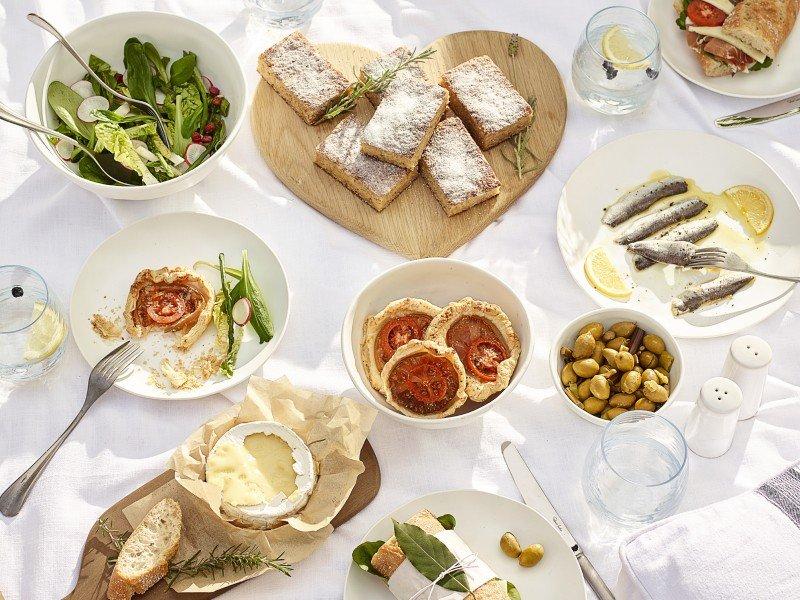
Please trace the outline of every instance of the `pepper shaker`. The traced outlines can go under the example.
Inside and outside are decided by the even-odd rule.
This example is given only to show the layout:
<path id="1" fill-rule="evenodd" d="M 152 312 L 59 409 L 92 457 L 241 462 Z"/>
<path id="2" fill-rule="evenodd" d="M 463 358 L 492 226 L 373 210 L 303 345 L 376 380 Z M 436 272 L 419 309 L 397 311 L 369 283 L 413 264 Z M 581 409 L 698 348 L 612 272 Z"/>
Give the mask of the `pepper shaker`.
<path id="1" fill-rule="evenodd" d="M 733 341 L 723 368 L 722 376 L 730 379 L 737 383 L 742 391 L 743 399 L 738 420 L 744 420 L 752 418 L 758 411 L 762 401 L 763 392 L 769 368 L 772 358 L 772 349 L 766 341 L 754 335 L 745 335 Z"/>
<path id="2" fill-rule="evenodd" d="M 697 455 L 708 458 L 713 458 L 723 455 L 730 449 L 738 420 L 739 411 L 742 403 L 742 391 L 736 383 L 724 377 L 716 377 L 710 379 L 702 385 L 698 399 L 688 418 L 685 428 L 685 438 L 688 446 Z"/>

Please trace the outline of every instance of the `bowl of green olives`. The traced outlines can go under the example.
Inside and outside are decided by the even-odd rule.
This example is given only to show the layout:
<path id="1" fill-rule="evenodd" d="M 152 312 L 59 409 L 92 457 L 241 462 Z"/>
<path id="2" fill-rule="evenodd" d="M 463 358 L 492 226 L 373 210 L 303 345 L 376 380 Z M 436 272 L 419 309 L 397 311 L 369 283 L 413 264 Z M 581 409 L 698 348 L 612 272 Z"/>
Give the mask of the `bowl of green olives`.
<path id="1" fill-rule="evenodd" d="M 644 313 L 624 308 L 604 308 L 584 314 L 564 327 L 555 339 L 550 356 L 550 369 L 552 378 L 559 395 L 574 413 L 595 424 L 603 425 L 620 414 L 631 410 L 660 411 L 671 404 L 676 397 L 681 383 L 683 364 L 683 357 L 676 340 L 662 324 Z"/>

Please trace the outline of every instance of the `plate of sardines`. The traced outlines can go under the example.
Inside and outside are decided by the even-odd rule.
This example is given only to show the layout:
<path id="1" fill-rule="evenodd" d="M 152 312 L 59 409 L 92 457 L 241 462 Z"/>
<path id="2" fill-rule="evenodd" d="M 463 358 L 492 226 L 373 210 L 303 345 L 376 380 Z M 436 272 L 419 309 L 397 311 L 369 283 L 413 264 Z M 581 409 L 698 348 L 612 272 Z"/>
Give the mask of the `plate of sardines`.
<path id="1" fill-rule="evenodd" d="M 788 282 L 715 267 L 694 268 L 699 249 L 716 247 L 739 256 L 752 268 L 771 274 L 796 275 L 800 270 L 800 208 L 791 191 L 770 166 L 751 151 L 716 136 L 688 131 L 651 131 L 620 138 L 596 150 L 572 174 L 563 189 L 557 213 L 557 236 L 565 264 L 578 285 L 601 306 L 625 306 L 648 313 L 665 325 L 676 337 L 704 338 L 728 335 L 756 324 L 783 307 L 792 292 Z"/>

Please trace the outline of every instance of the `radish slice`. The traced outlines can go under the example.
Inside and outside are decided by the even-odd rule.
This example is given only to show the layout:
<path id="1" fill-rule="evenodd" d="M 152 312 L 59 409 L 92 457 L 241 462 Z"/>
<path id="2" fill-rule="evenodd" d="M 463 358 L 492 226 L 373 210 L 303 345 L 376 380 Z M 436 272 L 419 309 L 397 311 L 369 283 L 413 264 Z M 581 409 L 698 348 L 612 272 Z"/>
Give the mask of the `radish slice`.
<path id="1" fill-rule="evenodd" d="M 213 82 L 207 76 L 203 75 L 201 75 L 201 79 L 205 87 L 206 91 L 207 91 L 213 86 Z"/>
<path id="2" fill-rule="evenodd" d="M 166 98 L 166 96 L 164 92 L 159 89 L 155 89 L 155 99 L 157 104 L 163 104 Z"/>
<path id="3" fill-rule="evenodd" d="M 190 165 L 194 163 L 205 150 L 206 148 L 201 144 L 192 143 L 187 147 L 185 155 L 185 162 Z"/>
<path id="4" fill-rule="evenodd" d="M 238 300 L 234 305 L 231 312 L 231 315 L 235 323 L 240 326 L 245 326 L 250 321 L 252 314 L 251 302 L 245 297 Z"/>
<path id="5" fill-rule="evenodd" d="M 122 117 L 123 117 L 129 114 L 131 109 L 129 103 L 125 102 L 118 107 L 114 110 L 115 113 Z"/>
<path id="6" fill-rule="evenodd" d="M 75 146 L 74 144 L 66 140 L 60 139 L 55 146 L 57 154 L 65 161 L 70 159 Z"/>
<path id="7" fill-rule="evenodd" d="M 76 112 L 79 119 L 85 122 L 93 122 L 97 121 L 97 117 L 93 113 L 97 110 L 108 110 L 110 105 L 108 99 L 102 96 L 91 96 L 88 98 L 84 99 L 78 107 Z"/>
<path id="8" fill-rule="evenodd" d="M 148 162 L 153 162 L 158 160 L 158 158 L 155 154 L 150 151 L 145 142 L 141 140 L 132 140 L 132 144 L 134 147 L 138 155 Z"/>
<path id="9" fill-rule="evenodd" d="M 189 166 L 186 162 L 182 159 L 179 165 L 176 166 L 176 170 L 181 174 L 183 174 L 188 170 Z"/>
<path id="10" fill-rule="evenodd" d="M 86 80 L 79 80 L 70 86 L 71 89 L 80 95 L 84 99 L 91 97 L 94 93 L 93 88 L 90 82 Z"/>
<path id="11" fill-rule="evenodd" d="M 177 153 L 172 153 L 169 159 L 172 164 L 177 167 L 181 165 L 186 165 L 184 158 L 179 155 L 175 154 Z"/>

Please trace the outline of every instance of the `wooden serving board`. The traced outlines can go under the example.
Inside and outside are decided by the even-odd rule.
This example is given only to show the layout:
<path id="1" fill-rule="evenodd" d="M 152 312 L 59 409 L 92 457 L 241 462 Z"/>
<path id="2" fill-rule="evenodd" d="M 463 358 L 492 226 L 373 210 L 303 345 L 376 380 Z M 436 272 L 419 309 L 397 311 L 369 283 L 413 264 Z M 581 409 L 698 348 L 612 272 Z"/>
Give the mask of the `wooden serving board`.
<path id="1" fill-rule="evenodd" d="M 117 554 L 104 534 L 99 534 L 96 523 L 90 531 L 82 554 L 77 582 L 75 588 L 64 600 L 105 600 L 108 582 L 112 569 L 106 562 L 109 557 Z M 381 475 L 379 463 L 370 442 L 366 440 L 359 457 L 366 469 L 357 479 L 355 487 L 341 510 L 331 522 L 335 528 L 345 523 L 362 510 L 375 498 L 380 487 Z M 170 481 L 174 476 L 174 471 L 167 471 L 142 486 L 118 502 L 102 514 L 100 518 L 108 518 L 113 524 L 113 528 L 119 531 L 130 531 L 134 528 L 129 525 L 123 513 L 123 509 Z M 162 580 L 148 590 L 145 594 L 134 596 L 138 600 L 203 600 L 218 597 L 230 588 L 208 593 L 178 593 L 169 588 Z"/>
<path id="2" fill-rule="evenodd" d="M 446 256 L 473 238 L 498 217 L 536 181 L 552 158 L 560 143 L 565 125 L 567 108 L 564 87 L 555 65 L 543 51 L 530 41 L 520 37 L 516 57 L 508 54 L 510 34 L 492 31 L 466 31 L 445 36 L 432 43 L 437 52 L 421 65 L 430 81 L 437 82 L 442 72 L 476 56 L 489 55 L 525 98 L 536 97 L 536 114 L 529 140 L 529 147 L 540 160 L 536 169 L 519 179 L 514 167 L 501 156 L 501 151 L 513 158 L 513 147 L 506 141 L 484 153 L 502 184 L 500 195 L 452 217 L 447 217 L 421 176 L 380 213 L 368 206 L 341 184 L 313 163 L 315 146 L 335 127 L 341 117 L 315 126 L 308 126 L 264 80 L 260 82 L 253 101 L 251 119 L 256 142 L 267 165 L 288 188 L 309 205 L 348 229 L 380 245 L 412 259 L 433 256 Z M 341 72 L 348 76 L 379 53 L 363 47 L 346 44 L 319 44 L 318 48 Z M 374 111 L 367 99 L 361 99 L 355 111 L 366 122 Z"/>

